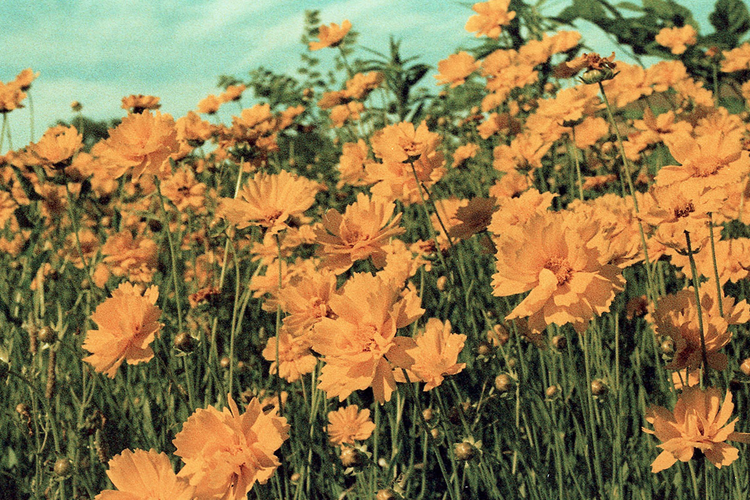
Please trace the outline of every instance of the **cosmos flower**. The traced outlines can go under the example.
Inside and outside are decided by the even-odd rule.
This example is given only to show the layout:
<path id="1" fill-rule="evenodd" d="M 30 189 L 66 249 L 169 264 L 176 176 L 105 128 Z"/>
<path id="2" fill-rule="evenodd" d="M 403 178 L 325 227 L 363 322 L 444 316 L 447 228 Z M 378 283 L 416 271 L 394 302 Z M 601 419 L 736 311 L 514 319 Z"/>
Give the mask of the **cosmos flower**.
<path id="1" fill-rule="evenodd" d="M 497 39 L 502 31 L 501 26 L 507 25 L 515 18 L 516 14 L 514 11 L 507 11 L 511 0 L 491 0 L 474 4 L 472 8 L 477 14 L 470 17 L 465 26 L 465 29 L 470 32 L 477 32 L 475 37 L 485 36 L 492 38 Z"/>
<path id="2" fill-rule="evenodd" d="M 686 25 L 681 27 L 664 28 L 656 35 L 655 40 L 658 44 L 671 50 L 671 53 L 676 55 L 683 54 L 687 49 L 687 45 L 694 45 L 697 41 L 697 31 L 690 25 Z"/>
<path id="3" fill-rule="evenodd" d="M 113 379 L 118 368 L 126 360 L 130 365 L 146 362 L 153 358 L 154 353 L 150 346 L 163 325 L 158 322 L 162 310 L 155 305 L 159 294 L 157 286 L 152 286 L 146 290 L 141 286 L 125 282 L 112 292 L 111 297 L 99 305 L 90 318 L 98 325 L 98 330 L 88 330 L 83 348 L 93 354 L 82 360 L 91 364 L 97 372 L 104 373 Z"/>
<path id="4" fill-rule="evenodd" d="M 446 60 L 441 60 L 438 64 L 438 73 L 435 77 L 438 85 L 450 84 L 450 88 L 454 88 L 464 83 L 466 78 L 480 67 L 480 63 L 475 61 L 474 57 L 466 52 L 462 51 L 456 54 L 451 54 Z"/>

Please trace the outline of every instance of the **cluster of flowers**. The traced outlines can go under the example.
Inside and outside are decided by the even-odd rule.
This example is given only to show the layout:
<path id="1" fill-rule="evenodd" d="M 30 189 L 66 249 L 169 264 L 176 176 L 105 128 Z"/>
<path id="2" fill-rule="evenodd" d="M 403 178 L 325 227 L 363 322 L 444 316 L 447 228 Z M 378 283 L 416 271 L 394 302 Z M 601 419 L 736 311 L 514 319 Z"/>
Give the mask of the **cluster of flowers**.
<path id="1" fill-rule="evenodd" d="M 746 123 L 715 104 L 713 93 L 691 77 L 681 61 L 662 62 L 646 69 L 590 54 L 572 59 L 581 35 L 564 31 L 513 49 L 498 49 L 479 61 L 463 51 L 439 63 L 438 83 L 455 89 L 481 71 L 487 93 L 467 121 L 479 138 L 496 141 L 490 161 L 499 178 L 483 198 L 434 200 L 430 190 L 449 172 L 448 151 L 457 170 L 483 151 L 478 143 L 451 145 L 426 122 L 387 124 L 366 138 L 342 144 L 338 185 L 365 189 L 343 210 L 321 210 L 319 222 L 308 214 L 326 185 L 285 170 L 271 171 L 268 157 L 278 150 L 277 135 L 292 127 L 306 111 L 301 105 L 276 113 L 262 103 L 242 111 L 229 125 L 211 124 L 199 116 L 215 114 L 223 103 L 239 100 L 245 86 L 230 86 L 220 97 L 210 96 L 179 120 L 159 112 L 159 97 L 136 95 L 122 99 L 128 115 L 86 153 L 80 131 L 63 125 L 48 129 L 38 142 L 2 157 L 0 222 L 14 239 L 0 238 L 0 250 L 17 256 L 30 236 L 18 219 L 19 209 L 37 201 L 49 235 L 68 234 L 54 262 L 41 267 L 31 287 L 40 287 L 57 264 L 84 269 L 94 286 L 121 283 L 89 318 L 98 326 L 86 333 L 84 362 L 113 379 L 124 362 L 134 365 L 150 361 L 155 355 L 151 345 L 162 329 L 158 287 L 151 284 L 159 263 L 152 214 L 162 196 L 171 203 L 167 230 L 183 236 L 178 247 L 198 253 L 185 267 L 184 282 L 192 289 L 192 306 L 219 290 L 227 259 L 209 230 L 220 225 L 233 240 L 235 255 L 245 252 L 266 272 L 254 274 L 248 286 L 265 310 L 285 313 L 276 336 L 269 338 L 262 353 L 273 373 L 291 383 L 320 367 L 317 388 L 342 402 L 355 392 L 371 389 L 378 404 L 389 401 L 399 382 L 423 382 L 427 392 L 466 367 L 458 361 L 467 336 L 453 331 L 450 321 L 430 316 L 415 336 L 398 334 L 426 314 L 411 280 L 421 266 L 430 271 L 430 255 L 487 230 L 486 246 L 496 259 L 491 291 L 497 298 L 529 293 L 504 317 L 537 341 L 549 325 L 569 325 L 584 335 L 595 317 L 606 313 L 625 286 L 623 269 L 667 259 L 688 278 L 704 279 L 699 291 L 690 288 L 651 300 L 648 317 L 657 336 L 672 339 L 675 353 L 666 368 L 674 371 L 676 388 L 683 389 L 673 411 L 653 406 L 646 417 L 664 450 L 652 465 L 654 473 L 691 458 L 696 448 L 718 467 L 731 464 L 739 455 L 725 440 L 750 441 L 750 435 L 734 431 L 731 396 L 714 387 L 698 387 L 697 371 L 726 369 L 727 357 L 721 350 L 732 340 L 730 326 L 750 321 L 750 305 L 724 294 L 722 286 L 748 277 L 748 238 L 724 238 L 718 229 L 731 220 L 750 222 L 743 209 L 750 171 Z M 277 407 L 252 398 L 243 414 L 229 394 L 227 409 L 197 409 L 172 441 L 185 466 L 175 475 L 165 453 L 129 449 L 110 461 L 109 476 L 120 492 L 169 498 L 243 498 L 256 482 L 265 483 L 280 464 L 275 454 L 291 431 Z M 621 108 L 654 94 L 666 95 L 675 108 L 657 115 L 649 109 L 629 126 L 622 144 L 625 177 L 631 182 L 630 161 L 640 165 L 658 148 L 667 148 L 676 164 L 663 166 L 653 178 L 644 167 L 634 181 L 649 187 L 626 198 L 611 194 L 585 200 L 583 195 L 619 178 L 608 171 L 610 125 L 602 115 L 605 107 Z M 556 195 L 533 188 L 556 144 L 564 144 L 597 175 L 578 178 L 578 198 L 563 209 L 551 211 Z M 326 92 L 318 103 L 336 128 L 363 118 L 367 96 L 383 82 L 382 73 L 354 74 L 341 90 Z M 344 446 L 369 438 L 374 429 L 368 410 L 349 405 L 329 414 L 329 442 Z M 515 17 L 507 0 L 477 3 L 465 29 L 495 39 Z M 571 56 L 554 71 L 560 79 L 586 69 L 581 83 L 564 89 L 548 82 L 540 100 L 508 100 L 513 92 L 539 83 L 540 67 L 562 52 Z M 430 200 L 435 241 L 404 242 L 401 207 Z M 12 84 L 0 84 L 0 113 L 17 108 L 35 75 L 27 69 Z M 688 27 L 663 29 L 655 41 L 681 55 L 696 39 Z M 234 164 L 240 172 L 233 198 L 219 195 L 227 189 L 200 180 L 202 175 Z M 75 225 L 71 196 L 81 191 L 84 178 L 102 203 Z M 340 46 L 352 24 L 322 26 L 310 50 Z M 721 71 L 750 70 L 750 43 L 724 54 Z M 312 258 L 295 258 L 295 248 L 315 244 L 317 249 Z M 192 153 L 209 140 L 216 148 L 202 158 Z M 373 272 L 353 272 L 354 265 L 367 261 Z M 242 237 L 250 227 L 261 241 Z M 115 492 L 102 492 L 98 498 L 117 498 Z M 750 102 L 750 85 L 742 88 Z"/>

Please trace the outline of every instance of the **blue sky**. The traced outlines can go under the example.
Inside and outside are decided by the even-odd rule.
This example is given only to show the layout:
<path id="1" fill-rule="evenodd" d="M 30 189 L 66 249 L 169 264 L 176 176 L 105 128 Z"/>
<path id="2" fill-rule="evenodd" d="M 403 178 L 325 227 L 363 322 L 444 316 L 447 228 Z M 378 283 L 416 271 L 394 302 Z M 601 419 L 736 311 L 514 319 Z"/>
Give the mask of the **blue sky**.
<path id="1" fill-rule="evenodd" d="M 305 50 L 300 41 L 305 9 L 320 9 L 322 22 L 329 23 L 349 19 L 360 34 L 359 45 L 386 52 L 390 34 L 402 39 L 403 54 L 419 55 L 421 62 L 434 66 L 460 46 L 472 43 L 473 36 L 462 28 L 471 13 L 471 1 L 441 0 L 4 0 L 0 3 L 0 80 L 8 81 L 27 66 L 41 73 L 31 90 L 34 101 L 35 139 L 58 118 L 71 118 L 70 103 L 76 99 L 84 104 L 84 115 L 97 119 L 122 117 L 121 97 L 132 94 L 149 94 L 161 97 L 162 111 L 181 117 L 208 94 L 217 92 L 217 75 L 228 74 L 243 77 L 248 71 L 261 65 L 280 73 L 293 71 L 298 67 L 299 55 Z M 10 113 L 15 148 L 29 142 L 29 108 Z M 712 31 L 707 22 L 708 13 L 713 9 L 714 0 L 687 0 L 679 3 L 691 8 L 706 33 Z M 598 29 L 581 25 L 580 29 L 591 45 L 606 53 L 612 50 L 605 37 Z M 569 4 L 569 0 L 545 0 L 543 13 L 556 13 Z M 324 61 L 333 57 L 333 51 L 319 51 L 318 55 Z"/>

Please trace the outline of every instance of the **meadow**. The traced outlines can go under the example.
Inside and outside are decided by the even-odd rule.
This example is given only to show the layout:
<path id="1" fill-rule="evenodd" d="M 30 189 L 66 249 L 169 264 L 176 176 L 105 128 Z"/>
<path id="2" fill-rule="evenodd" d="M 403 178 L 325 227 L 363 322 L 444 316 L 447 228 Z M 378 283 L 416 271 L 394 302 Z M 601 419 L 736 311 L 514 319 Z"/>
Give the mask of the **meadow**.
<path id="1" fill-rule="evenodd" d="M 359 47 L 353 23 L 307 14 L 301 68 L 293 76 L 258 67 L 247 75 L 219 75 L 219 89 L 181 118 L 160 112 L 160 96 L 123 96 L 123 117 L 102 123 L 85 117 L 85 103 L 72 102 L 70 117 L 47 129 L 38 141 L 18 148 L 11 131 L 31 124 L 15 119 L 14 110 L 31 104 L 37 73 L 28 68 L 0 87 L 0 384 L 0 499 L 418 499 L 744 499 L 750 495 L 750 306 L 747 301 L 750 269 L 750 41 L 750 15 L 742 0 L 717 0 L 709 19 L 716 32 L 702 35 L 690 11 L 671 0 L 645 0 L 640 4 L 578 0 L 551 19 L 523 0 L 488 0 L 466 10 L 466 48 L 445 56 L 435 74 L 395 40 L 382 52 Z M 599 54 L 571 26 L 582 18 L 613 34 L 623 52 Z"/>

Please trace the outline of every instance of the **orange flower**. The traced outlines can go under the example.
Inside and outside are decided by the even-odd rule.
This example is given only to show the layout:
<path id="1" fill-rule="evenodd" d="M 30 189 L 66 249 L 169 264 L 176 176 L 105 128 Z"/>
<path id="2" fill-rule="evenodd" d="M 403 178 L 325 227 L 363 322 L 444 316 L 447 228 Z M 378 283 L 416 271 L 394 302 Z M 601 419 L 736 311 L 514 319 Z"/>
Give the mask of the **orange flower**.
<path id="1" fill-rule="evenodd" d="M 178 140 L 182 141 L 186 141 L 192 145 L 197 146 L 201 145 L 210 138 L 214 131 L 214 127 L 208 122 L 201 119 L 198 114 L 193 111 L 189 111 L 185 116 L 180 118 L 176 121 L 177 135 Z"/>
<path id="2" fill-rule="evenodd" d="M 174 472 L 168 456 L 164 453 L 158 453 L 153 449 L 147 452 L 143 450 L 132 451 L 127 449 L 109 461 L 107 475 L 118 490 L 104 490 L 96 496 L 94 500 L 192 500 L 195 496 L 195 487 L 191 486 L 186 480 L 178 478 Z"/>
<path id="3" fill-rule="evenodd" d="M 152 286 L 144 291 L 144 287 L 123 282 L 113 293 L 111 297 L 97 307 L 91 318 L 100 329 L 88 331 L 83 347 L 92 354 L 82 360 L 93 365 L 97 372 L 102 372 L 113 379 L 121 363 L 126 360 L 130 365 L 149 361 L 155 354 L 149 345 L 163 326 L 157 321 L 161 314 L 160 308 L 155 305 L 158 297 L 158 287 Z"/>
<path id="4" fill-rule="evenodd" d="M 459 223 L 449 230 L 450 236 L 462 239 L 467 239 L 474 234 L 481 232 L 487 229 L 492 219 L 493 213 L 498 210 L 496 198 L 472 198 L 467 205 L 457 209 L 455 216 Z"/>
<path id="5" fill-rule="evenodd" d="M 251 225 L 259 225 L 264 227 L 274 234 L 287 228 L 289 219 L 302 217 L 303 213 L 314 204 L 316 193 L 321 189 L 319 184 L 310 180 L 282 170 L 279 174 L 257 173 L 243 188 L 240 192 L 240 199 L 221 198 L 217 215 L 236 225 L 238 229 L 246 228 Z"/>
<path id="6" fill-rule="evenodd" d="M 243 83 L 238 85 L 229 85 L 225 90 L 225 92 L 220 95 L 218 99 L 222 102 L 240 101 L 242 94 L 246 89 L 246 87 Z"/>
<path id="7" fill-rule="evenodd" d="M 162 194 L 175 205 L 178 211 L 183 212 L 190 207 L 196 212 L 204 212 L 206 200 L 205 193 L 207 188 L 206 184 L 197 181 L 192 171 L 187 169 L 181 169 L 176 172 L 162 185 Z"/>
<path id="8" fill-rule="evenodd" d="M 429 131 L 424 120 L 416 129 L 411 122 L 401 122 L 397 124 L 388 126 L 372 135 L 371 143 L 375 157 L 381 158 L 385 161 L 398 162 L 404 162 L 416 159 L 423 155 L 433 152 L 440 142 L 440 136 L 436 133 Z"/>
<path id="9" fill-rule="evenodd" d="M 157 245 L 153 240 L 143 236 L 133 237 L 131 231 L 127 229 L 109 237 L 102 248 L 102 254 L 105 255 L 104 262 L 114 275 L 120 277 L 125 276 L 132 281 L 150 282 L 157 266 Z"/>
<path id="10" fill-rule="evenodd" d="M 750 433 L 734 432 L 735 425 L 738 419 L 728 422 L 734 407 L 729 390 L 720 406 L 721 392 L 712 386 L 705 389 L 693 386 L 684 388 L 672 412 L 661 406 L 653 406 L 648 409 L 645 420 L 654 426 L 654 430 L 642 428 L 644 432 L 655 435 L 662 442 L 658 447 L 664 450 L 652 464 L 652 472 L 657 473 L 670 467 L 678 460 L 686 463 L 692 458 L 696 448 L 702 452 L 706 458 L 718 468 L 729 465 L 739 457 L 738 449 L 724 442 L 730 440 L 750 443 Z"/>
<path id="11" fill-rule="evenodd" d="M 361 103 L 356 101 L 352 101 L 345 104 L 341 104 L 333 107 L 330 113 L 330 118 L 332 122 L 332 126 L 336 128 L 340 128 L 348 121 L 358 120 L 360 118 L 360 114 L 364 109 L 364 105 Z"/>
<path id="12" fill-rule="evenodd" d="M 81 134 L 79 134 L 75 127 L 66 127 L 62 126 L 48 129 L 38 143 L 29 145 L 29 150 L 32 156 L 43 166 L 47 168 L 58 169 L 63 168 L 69 164 L 75 154 L 81 150 L 83 146 L 83 139 Z"/>
<path id="13" fill-rule="evenodd" d="M 743 151 L 740 135 L 736 133 L 728 134 L 719 131 L 694 138 L 687 133 L 677 133 L 665 138 L 665 142 L 669 148 L 671 154 L 680 165 L 673 165 L 663 166 L 656 175 L 656 185 L 666 185 L 682 181 L 689 183 L 697 188 L 713 188 L 738 183 L 750 170 L 750 157 L 747 151 Z"/>
<path id="14" fill-rule="evenodd" d="M 415 179 L 414 174 L 415 169 L 419 183 L 428 188 L 441 179 L 446 172 L 443 154 L 438 151 L 433 151 L 420 157 L 413 163 L 414 171 L 411 164 L 392 161 L 381 163 L 370 162 L 365 165 L 367 177 L 374 185 L 370 190 L 373 195 L 381 196 L 389 200 L 401 200 L 405 205 L 421 201 L 420 188 Z"/>
<path id="15" fill-rule="evenodd" d="M 343 215 L 335 209 L 328 210 L 323 218 L 324 229 L 316 230 L 317 242 L 323 244 L 319 252 L 324 258 L 323 265 L 333 269 L 336 274 L 341 274 L 350 268 L 355 261 L 371 258 L 376 268 L 381 269 L 385 264 L 386 253 L 383 247 L 392 237 L 405 232 L 399 225 L 402 213 L 392 218 L 395 204 L 376 196 L 371 198 L 361 192 L 357 197 L 357 201 L 347 207 Z"/>
<path id="16" fill-rule="evenodd" d="M 652 317 L 657 335 L 670 336 L 676 345 L 674 359 L 665 367 L 675 370 L 687 368 L 694 370 L 701 367 L 703 355 L 699 320 L 693 288 L 686 288 L 673 295 L 668 295 L 659 299 Z M 701 310 L 707 361 L 710 368 L 722 371 L 727 365 L 727 355 L 718 351 L 728 344 L 732 337 L 732 332 L 728 329 L 728 325 L 746 323 L 750 318 L 750 307 L 744 300 L 736 304 L 731 296 L 724 296 L 722 300 L 724 316 L 720 314 L 715 294 L 703 291 L 701 295 Z M 703 289 L 711 288 L 712 284 L 705 284 Z"/>
<path id="17" fill-rule="evenodd" d="M 41 74 L 39 72 L 35 73 L 29 68 L 23 70 L 17 75 L 12 83 L 18 86 L 23 92 L 27 90 L 31 87 L 31 83 Z"/>
<path id="18" fill-rule="evenodd" d="M 314 51 L 327 47 L 337 47 L 343 40 L 346 34 L 348 33 L 352 26 L 351 22 L 348 20 L 344 20 L 340 26 L 334 22 L 328 26 L 322 24 L 319 29 L 319 42 L 309 42 L 309 50 Z"/>
<path id="19" fill-rule="evenodd" d="M 323 269 L 322 270 L 295 276 L 290 279 L 288 284 L 281 289 L 279 299 L 283 311 L 287 313 L 283 320 L 284 326 L 291 335 L 295 337 L 307 336 L 314 324 L 318 323 L 323 317 L 335 317 L 329 306 L 330 297 L 336 292 L 336 276 L 332 271 Z"/>
<path id="20" fill-rule="evenodd" d="M 640 218 L 652 226 L 659 226 L 667 230 L 666 225 L 676 225 L 678 231 L 698 232 L 696 226 L 707 225 L 709 221 L 708 214 L 719 210 L 726 196 L 722 189 L 710 189 L 702 188 L 695 184 L 684 182 L 679 182 L 665 186 L 652 186 L 648 193 L 650 201 L 647 211 L 641 212 Z"/>
<path id="21" fill-rule="evenodd" d="M 497 272 L 493 276 L 493 296 L 507 296 L 532 291 L 505 319 L 512 319 L 529 316 L 529 328 L 534 332 L 542 331 L 551 323 L 559 325 L 571 323 L 580 334 L 585 331 L 591 318 L 608 311 L 615 294 L 623 289 L 624 282 L 619 267 L 600 263 L 600 252 L 586 245 L 596 232 L 596 227 L 580 227 L 572 222 L 568 222 L 562 213 L 547 213 L 533 217 L 521 227 L 522 236 L 502 236 L 496 239 Z"/>
<path id="22" fill-rule="evenodd" d="M 347 80 L 345 85 L 346 89 L 343 93 L 344 98 L 361 100 L 366 98 L 368 94 L 382 83 L 384 76 L 382 72 L 372 71 L 366 74 L 360 73 L 355 74 L 351 79 Z"/>
<path id="23" fill-rule="evenodd" d="M 181 457 L 185 465 L 177 477 L 188 479 L 191 485 L 196 486 L 196 496 L 201 498 L 244 499 L 256 481 L 264 485 L 280 464 L 274 452 L 279 449 L 288 436 L 289 426 L 285 418 L 276 415 L 276 408 L 265 414 L 257 397 L 250 401 L 244 413 L 240 414 L 238 407 L 230 395 L 228 399 L 229 408 L 224 408 L 221 412 L 212 406 L 205 409 L 197 409 L 188 419 L 172 442 L 176 448 L 175 455 Z"/>
<path id="24" fill-rule="evenodd" d="M 364 409 L 360 411 L 358 405 L 351 405 L 328 413 L 328 418 L 329 424 L 327 427 L 330 442 L 335 445 L 351 444 L 355 444 L 355 441 L 363 441 L 369 438 L 375 429 L 375 425 L 370 419 L 370 410 Z"/>
<path id="25" fill-rule="evenodd" d="M 312 335 L 313 349 L 324 356 L 324 364 L 319 379 L 319 388 L 327 393 L 328 398 L 338 396 L 340 400 L 346 399 L 352 392 L 372 387 L 375 399 L 381 403 L 389 400 L 396 385 L 390 358 L 403 360 L 403 352 L 394 340 L 397 329 L 412 323 L 425 312 L 419 305 L 420 299 L 413 289 L 401 294 L 400 284 L 366 273 L 352 275 L 340 292 L 331 297 L 328 303 L 336 319 L 326 317 L 314 326 Z"/>
<path id="26" fill-rule="evenodd" d="M 437 84 L 441 85 L 450 83 L 452 89 L 464 83 L 468 76 L 480 67 L 480 63 L 475 61 L 474 57 L 466 52 L 462 51 L 457 54 L 452 54 L 446 60 L 441 60 L 438 64 L 438 70 L 439 74 L 434 76 L 438 80 Z"/>
<path id="27" fill-rule="evenodd" d="M 687 49 L 687 45 L 694 45 L 697 41 L 697 31 L 690 25 L 686 25 L 681 27 L 665 28 L 661 29 L 659 33 L 655 36 L 655 41 L 660 45 L 670 49 L 672 54 L 678 55 L 684 53 Z"/>
<path id="28" fill-rule="evenodd" d="M 109 138 L 102 143 L 93 153 L 101 157 L 107 163 L 115 178 L 120 177 L 132 169 L 132 179 L 138 179 L 143 173 L 158 175 L 167 163 L 169 156 L 179 150 L 179 145 L 177 141 L 175 123 L 171 115 L 158 112 L 145 111 L 139 114 L 132 113 L 125 117 L 117 127 L 109 130 Z"/>
<path id="29" fill-rule="evenodd" d="M 444 323 L 436 318 L 430 318 L 426 324 L 424 332 L 412 339 L 408 338 L 396 338 L 399 344 L 404 350 L 406 355 L 410 358 L 408 366 L 411 381 L 414 382 L 418 380 L 426 382 L 424 391 L 432 390 L 443 382 L 445 376 L 454 375 L 461 372 L 465 367 L 466 363 L 457 363 L 458 356 L 463 349 L 466 335 L 451 333 L 451 323 L 447 319 Z M 397 380 L 404 378 L 402 374 L 397 373 Z"/>
<path id="30" fill-rule="evenodd" d="M 312 372 L 317 364 L 317 358 L 311 353 L 309 340 L 305 337 L 294 337 L 289 333 L 288 329 L 282 326 L 279 333 L 279 346 L 278 351 L 279 367 L 278 372 L 280 376 L 290 383 L 294 382 L 304 375 Z M 277 373 L 276 356 L 276 347 L 277 341 L 276 337 L 270 337 L 267 342 L 266 346 L 262 352 L 262 356 L 268 361 L 272 362 L 269 372 L 272 375 Z"/>
<path id="31" fill-rule="evenodd" d="M 728 51 L 722 51 L 724 58 L 721 62 L 721 72 L 733 72 L 750 69 L 750 42 L 746 42 L 736 48 Z"/>
<path id="32" fill-rule="evenodd" d="M 209 114 L 213 115 L 218 111 L 222 103 L 222 101 L 215 95 L 212 94 L 198 102 L 197 111 L 201 114 Z"/>
<path id="33" fill-rule="evenodd" d="M 139 94 L 137 95 L 131 95 L 122 98 L 122 103 L 121 108 L 128 110 L 133 113 L 141 113 L 146 110 L 159 109 L 161 106 L 159 97 Z"/>
<path id="34" fill-rule="evenodd" d="M 470 32 L 477 32 L 475 37 L 486 36 L 497 39 L 502 30 L 501 26 L 509 24 L 517 14 L 513 11 L 507 11 L 511 0 L 489 0 L 489 1 L 474 4 L 472 8 L 477 14 L 470 17 L 465 26 L 465 29 Z"/>
<path id="35" fill-rule="evenodd" d="M 345 143 L 342 148 L 342 153 L 339 166 L 340 180 L 337 185 L 338 190 L 345 185 L 359 186 L 367 183 L 364 167 L 365 163 L 368 162 L 368 148 L 364 140 L 359 139 L 357 143 Z"/>
<path id="36" fill-rule="evenodd" d="M 26 93 L 24 92 L 13 82 L 6 84 L 0 81 L 0 113 L 5 114 L 15 109 L 24 107 L 21 103 L 26 97 Z"/>
<path id="37" fill-rule="evenodd" d="M 453 166 L 457 167 L 463 164 L 466 160 L 470 158 L 474 158 L 479 149 L 478 145 L 474 143 L 468 143 L 458 147 L 455 151 L 453 155 Z"/>

